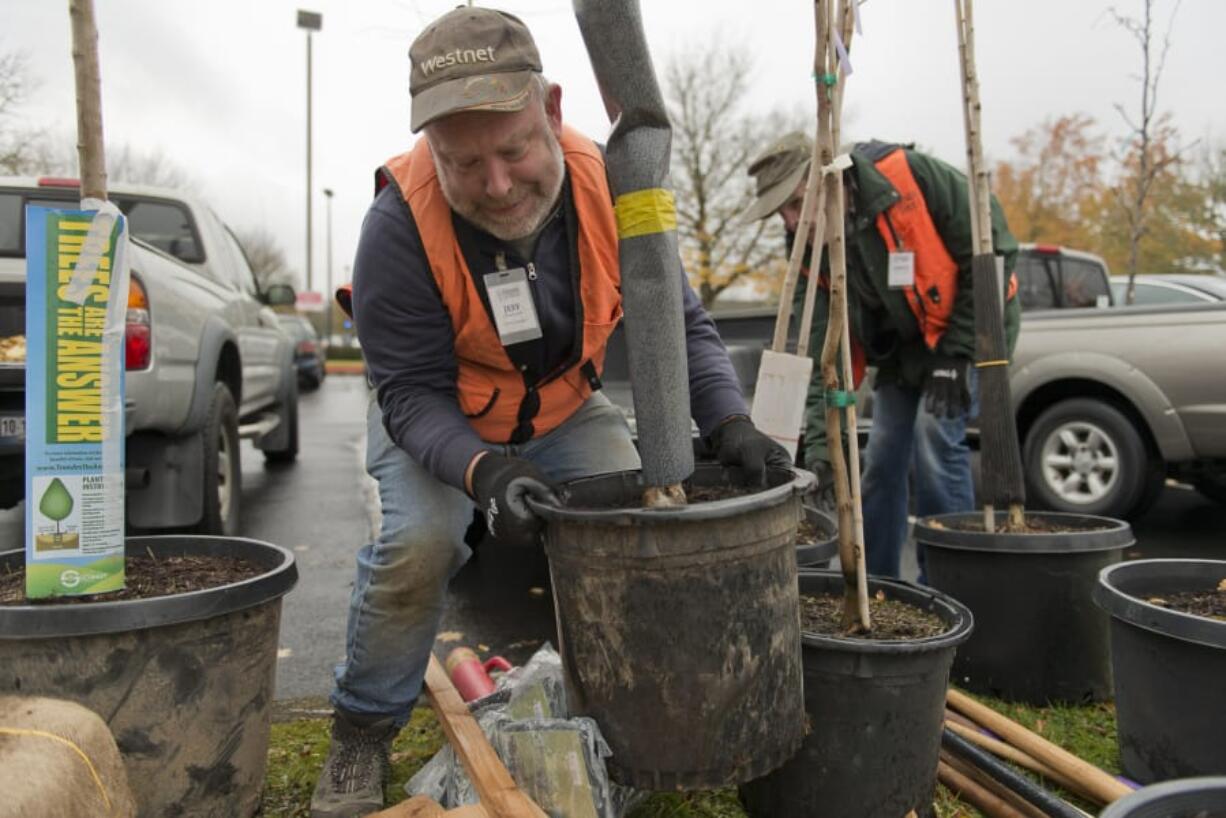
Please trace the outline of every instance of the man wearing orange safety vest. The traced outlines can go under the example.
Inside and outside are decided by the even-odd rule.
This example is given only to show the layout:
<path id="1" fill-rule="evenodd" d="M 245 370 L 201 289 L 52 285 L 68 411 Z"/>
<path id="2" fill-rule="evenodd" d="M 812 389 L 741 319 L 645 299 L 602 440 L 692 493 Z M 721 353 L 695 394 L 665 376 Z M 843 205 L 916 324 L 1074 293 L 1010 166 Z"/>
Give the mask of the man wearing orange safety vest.
<path id="1" fill-rule="evenodd" d="M 876 369 L 871 408 L 871 427 L 862 484 L 867 566 L 871 575 L 900 576 L 900 552 L 909 532 L 909 473 L 914 465 L 914 514 L 921 516 L 974 509 L 974 495 L 965 427 L 977 408 L 971 262 L 973 251 L 967 181 L 963 173 L 943 162 L 902 145 L 874 141 L 856 144 L 850 151 L 850 166 L 844 171 L 847 284 L 855 379 L 858 384 L 866 365 Z M 785 225 L 789 252 L 794 241 L 811 159 L 811 141 L 799 132 L 786 135 L 760 155 L 748 168 L 757 185 L 757 198 L 744 216 L 749 221 L 779 213 Z M 819 486 L 830 486 L 825 421 L 826 394 L 816 365 L 806 411 L 805 463 L 819 475 Z M 992 231 L 994 251 L 1003 257 L 1008 284 L 1004 316 L 1007 346 L 1011 355 L 1019 330 L 1020 310 L 1013 271 L 1018 247 L 993 196 Z M 810 348 L 815 359 L 820 358 L 828 317 L 828 259 L 822 252 Z M 921 581 L 924 577 L 923 552 L 917 554 Z M 796 292 L 796 307 L 803 303 L 804 285 Z"/>
<path id="2" fill-rule="evenodd" d="M 524 499 L 551 499 L 556 484 L 594 474 L 639 469 L 640 461 L 624 416 L 599 390 L 606 345 L 622 315 L 617 226 L 602 153 L 595 143 L 561 124 L 561 87 L 544 80 L 533 36 L 518 18 L 488 8 L 460 7 L 430 23 L 410 46 L 411 128 L 425 137 L 376 173 L 377 194 L 363 225 L 355 262 L 351 307 L 376 399 L 368 411 L 367 469 L 379 484 L 383 525 L 376 541 L 360 549 L 349 615 L 345 661 L 336 669 L 332 744 L 312 800 L 314 818 L 363 815 L 381 808 L 390 740 L 407 720 L 421 686 L 443 609 L 448 580 L 470 556 L 463 539 L 477 507 L 497 542 L 532 544 L 541 526 Z M 787 454 L 751 424 L 736 374 L 712 322 L 682 275 L 691 414 L 722 462 L 761 482 L 768 464 L 788 463 Z"/>

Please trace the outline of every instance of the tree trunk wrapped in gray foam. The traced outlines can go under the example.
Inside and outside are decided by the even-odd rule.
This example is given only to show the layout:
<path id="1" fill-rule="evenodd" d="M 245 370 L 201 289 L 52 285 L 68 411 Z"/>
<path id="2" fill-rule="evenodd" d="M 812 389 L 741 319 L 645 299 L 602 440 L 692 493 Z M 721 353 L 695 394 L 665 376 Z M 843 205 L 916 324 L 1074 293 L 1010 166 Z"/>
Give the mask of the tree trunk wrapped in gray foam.
<path id="1" fill-rule="evenodd" d="M 646 486 L 669 486 L 687 478 L 693 473 L 688 377 L 682 298 L 682 275 L 676 228 L 620 239 L 620 264 L 631 381 Z M 607 144 L 608 173 L 614 196 L 667 186 L 672 131 L 644 37 L 638 0 L 574 0 L 575 13 L 613 128 Z"/>

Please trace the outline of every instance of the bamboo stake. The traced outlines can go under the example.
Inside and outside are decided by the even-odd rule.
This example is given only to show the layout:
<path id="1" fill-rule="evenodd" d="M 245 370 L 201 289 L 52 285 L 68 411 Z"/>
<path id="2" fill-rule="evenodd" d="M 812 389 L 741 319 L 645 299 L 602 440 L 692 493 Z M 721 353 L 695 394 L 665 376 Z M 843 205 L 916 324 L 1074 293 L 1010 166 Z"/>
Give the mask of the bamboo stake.
<path id="1" fill-rule="evenodd" d="M 1019 765 L 1059 785 L 1067 791 L 1095 800 L 1092 794 L 1087 792 L 1076 782 L 1022 751 L 1006 743 L 985 735 L 975 728 L 966 726 L 954 720 L 946 720 L 945 726 L 959 736 L 1004 759 Z"/>
<path id="2" fill-rule="evenodd" d="M 98 36 L 92 0 L 70 0 L 69 7 L 72 29 L 72 51 L 76 92 L 78 147 L 82 197 L 106 201 L 106 172 L 101 107 Z"/>
<path id="3" fill-rule="evenodd" d="M 1122 797 L 1131 793 L 1131 789 L 1105 772 L 1041 737 L 961 692 L 951 688 L 947 692 L 947 703 L 953 708 L 1000 736 L 1009 743 L 1067 777 L 1100 803 L 1109 804 Z"/>
<path id="4" fill-rule="evenodd" d="M 960 799 L 966 800 L 992 818 L 1027 818 L 1027 816 L 1015 809 L 1001 798 L 942 760 L 938 762 L 938 781 Z"/>

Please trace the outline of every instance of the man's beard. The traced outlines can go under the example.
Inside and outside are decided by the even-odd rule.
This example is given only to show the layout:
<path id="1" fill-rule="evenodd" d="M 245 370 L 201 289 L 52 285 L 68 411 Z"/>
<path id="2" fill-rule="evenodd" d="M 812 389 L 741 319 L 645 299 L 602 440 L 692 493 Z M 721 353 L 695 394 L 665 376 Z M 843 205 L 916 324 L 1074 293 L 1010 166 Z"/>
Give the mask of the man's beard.
<path id="1" fill-rule="evenodd" d="M 508 241 L 526 237 L 537 231 L 553 210 L 560 193 L 564 177 L 564 159 L 560 144 L 552 132 L 545 131 L 550 157 L 548 171 L 543 179 L 528 185 L 515 184 L 505 198 L 494 200 L 483 196 L 477 200 L 466 199 L 451 187 L 441 167 L 436 164 L 436 170 L 444 196 L 451 208 L 470 223 L 501 240 Z M 526 201 L 514 214 L 501 214 L 490 212 L 490 208 L 504 208 L 511 205 L 518 205 Z"/>

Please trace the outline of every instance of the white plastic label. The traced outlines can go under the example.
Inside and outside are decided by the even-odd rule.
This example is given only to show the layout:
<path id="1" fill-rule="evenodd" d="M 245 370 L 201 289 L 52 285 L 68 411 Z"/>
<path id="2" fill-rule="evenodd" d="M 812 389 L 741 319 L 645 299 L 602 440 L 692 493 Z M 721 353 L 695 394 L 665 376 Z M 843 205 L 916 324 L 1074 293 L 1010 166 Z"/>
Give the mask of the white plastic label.
<path id="1" fill-rule="evenodd" d="M 914 284 L 914 253 L 907 251 L 893 252 L 889 254 L 888 273 L 888 287 L 893 288 L 911 288 Z"/>
<path id="2" fill-rule="evenodd" d="M 541 338 L 542 334 L 525 270 L 521 267 L 487 274 L 484 278 L 492 312 L 501 342 L 505 346 Z"/>

